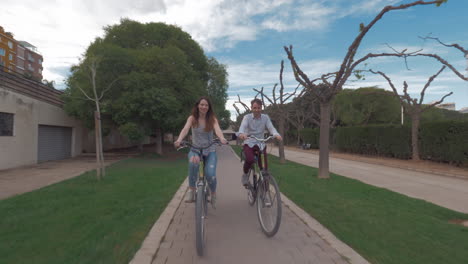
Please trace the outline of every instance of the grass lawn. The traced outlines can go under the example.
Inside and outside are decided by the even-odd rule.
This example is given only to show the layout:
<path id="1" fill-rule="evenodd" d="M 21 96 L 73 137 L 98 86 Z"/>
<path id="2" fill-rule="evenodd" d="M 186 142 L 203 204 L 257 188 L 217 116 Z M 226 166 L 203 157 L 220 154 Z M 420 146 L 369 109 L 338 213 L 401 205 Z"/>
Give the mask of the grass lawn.
<path id="1" fill-rule="evenodd" d="M 292 200 L 326 227 L 340 239 L 354 249 L 371 263 L 394 264 L 447 264 L 451 263 L 456 264 L 468 263 L 468 228 L 448 222 L 454 219 L 468 219 L 468 215 L 460 213 L 417 199 L 412 198 L 381 188 L 368 185 L 356 180 L 333 174 L 330 179 L 325 180 L 316 178 L 319 170 L 289 161 L 285 164 L 280 164 L 277 157 L 269 155 L 269 169 L 278 181 L 282 193 Z M 241 147 L 233 146 L 238 154 Z"/>
<path id="2" fill-rule="evenodd" d="M 97 180 L 94 172 L 89 172 L 75 178 L 46 187 L 42 189 L 0 201 L 0 263 L 59 263 L 128 263 L 133 257 L 151 228 L 173 196 L 187 175 L 187 162 L 184 154 L 178 158 L 169 159 L 146 156 L 124 160 L 109 167 L 105 178 Z"/>

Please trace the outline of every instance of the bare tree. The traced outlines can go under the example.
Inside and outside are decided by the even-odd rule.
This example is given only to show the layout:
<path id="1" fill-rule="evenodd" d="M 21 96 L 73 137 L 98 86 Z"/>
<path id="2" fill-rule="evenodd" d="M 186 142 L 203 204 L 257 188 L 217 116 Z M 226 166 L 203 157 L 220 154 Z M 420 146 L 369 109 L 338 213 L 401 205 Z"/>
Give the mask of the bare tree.
<path id="1" fill-rule="evenodd" d="M 412 154 L 412 158 L 415 162 L 420 160 L 419 149 L 419 144 L 418 139 L 421 114 L 425 111 L 443 102 L 444 99 L 453 94 L 451 92 L 442 97 L 440 100 L 433 103 L 427 105 L 423 105 L 423 102 L 426 90 L 430 85 L 435 78 L 447 67 L 443 66 L 435 75 L 431 76 L 421 91 L 419 101 L 409 95 L 407 90 L 408 86 L 405 80 L 403 86 L 403 95 L 399 95 L 394 85 L 391 80 L 387 75 L 380 71 L 375 71 L 371 70 L 369 71 L 375 74 L 379 74 L 386 79 L 393 91 L 395 95 L 399 98 L 400 102 L 403 107 L 405 112 L 411 116 L 412 122 L 411 136 Z"/>
<path id="2" fill-rule="evenodd" d="M 96 83 L 96 79 L 97 71 L 99 64 L 99 59 L 95 57 L 89 58 L 88 64 L 85 64 L 87 68 L 88 72 L 88 77 L 90 81 L 93 94 L 91 97 L 86 91 L 80 87 L 78 83 L 75 84 L 87 99 L 94 102 L 96 107 L 96 110 L 94 114 L 95 122 L 95 133 L 96 155 L 96 162 L 97 166 L 96 171 L 98 178 L 105 175 L 104 157 L 103 153 L 101 119 L 100 101 L 101 101 L 104 95 L 112 86 L 117 80 L 117 78 L 112 81 L 106 88 L 101 90 L 100 94 L 98 96 L 98 91 Z"/>
<path id="3" fill-rule="evenodd" d="M 312 96 L 310 92 L 304 90 L 301 96 L 294 98 L 292 102 L 288 104 L 288 108 L 287 109 L 288 113 L 287 117 L 289 122 L 296 128 L 297 132 L 297 144 L 300 144 L 301 137 L 300 130 L 304 129 L 307 124 L 313 124 L 320 127 L 320 116 L 318 107 L 319 107 L 316 97 Z"/>
<path id="4" fill-rule="evenodd" d="M 370 53 L 357 60 L 355 58 L 358 49 L 364 37 L 375 24 L 388 12 L 395 10 L 403 10 L 414 6 L 429 5 L 440 5 L 447 0 L 436 0 L 434 1 L 415 1 L 411 3 L 384 7 L 368 25 L 360 24 L 360 32 L 349 47 L 347 52 L 338 71 L 324 74 L 317 78 L 312 80 L 302 71 L 293 55 L 293 49 L 292 45 L 284 47 L 292 66 L 295 79 L 303 86 L 313 92 L 314 96 L 320 101 L 320 139 L 319 146 L 320 150 L 319 163 L 319 178 L 329 178 L 329 139 L 331 106 L 330 102 L 338 92 L 342 90 L 343 86 L 347 81 L 349 77 L 355 70 L 358 65 L 370 58 L 386 56 L 390 56 L 401 57 L 405 59 L 412 56 L 424 56 L 433 58 L 450 68 L 449 63 L 437 55 L 433 54 L 424 54 L 419 52 L 408 53 L 404 50 L 400 52 L 374 54 Z M 452 65 L 452 70 L 463 79 L 463 75 L 458 72 Z M 321 84 L 317 84 L 320 80 Z"/>
<path id="5" fill-rule="evenodd" d="M 263 87 L 259 90 L 255 88 L 253 90 L 257 92 L 257 96 L 261 94 L 263 105 L 265 105 L 264 100 L 266 98 L 274 110 L 275 115 L 275 119 L 278 120 L 278 125 L 279 133 L 285 138 L 285 127 L 288 113 L 285 108 L 285 104 L 291 97 L 295 95 L 300 85 L 298 85 L 292 93 L 285 93 L 284 91 L 283 78 L 284 62 L 282 59 L 281 63 L 280 74 L 279 73 L 280 84 L 279 95 L 277 96 L 276 92 L 277 84 L 275 84 L 272 90 L 272 98 L 265 94 Z M 280 162 L 285 163 L 284 141 L 280 141 L 278 145 Z"/>

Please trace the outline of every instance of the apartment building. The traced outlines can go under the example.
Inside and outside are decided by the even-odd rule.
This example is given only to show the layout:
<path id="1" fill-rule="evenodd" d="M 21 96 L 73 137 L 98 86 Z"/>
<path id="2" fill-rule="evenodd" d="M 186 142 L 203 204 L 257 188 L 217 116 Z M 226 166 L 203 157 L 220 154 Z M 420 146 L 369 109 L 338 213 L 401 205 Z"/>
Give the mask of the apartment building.
<path id="1" fill-rule="evenodd" d="M 42 55 L 40 55 L 35 46 L 25 41 L 18 41 L 18 53 L 17 60 L 18 58 L 17 66 L 21 66 L 24 70 L 23 74 L 31 76 L 40 81 L 42 80 L 42 73 L 43 67 L 42 65 L 43 59 Z M 21 70 L 20 68 L 17 69 Z"/>
<path id="2" fill-rule="evenodd" d="M 458 110 L 460 113 L 468 113 L 468 107 L 465 107 Z"/>
<path id="3" fill-rule="evenodd" d="M 42 75 L 43 67 L 42 65 L 43 61 L 43 57 L 38 51 L 36 47 L 28 42 L 15 40 L 13 34 L 10 32 L 6 32 L 3 27 L 0 26 L 0 67 L 5 71 L 12 73 L 16 73 L 38 81 L 41 81 L 43 77 Z"/>
<path id="4" fill-rule="evenodd" d="M 16 40 L 14 40 L 13 34 L 10 32 L 6 32 L 0 25 L 0 66 L 5 70 L 3 71 L 14 72 L 16 69 L 16 61 L 17 53 L 16 55 L 17 45 L 18 47 Z"/>

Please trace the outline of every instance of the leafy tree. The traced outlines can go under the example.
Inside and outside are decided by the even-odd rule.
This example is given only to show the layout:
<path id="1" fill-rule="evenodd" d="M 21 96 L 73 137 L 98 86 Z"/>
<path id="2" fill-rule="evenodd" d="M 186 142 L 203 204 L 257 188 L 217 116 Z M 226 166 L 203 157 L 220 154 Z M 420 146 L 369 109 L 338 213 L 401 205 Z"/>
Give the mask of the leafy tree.
<path id="1" fill-rule="evenodd" d="M 468 114 L 466 113 L 461 113 L 457 111 L 450 110 L 434 107 L 435 108 L 431 108 L 421 114 L 421 123 L 428 122 L 436 122 L 452 120 L 453 121 L 459 121 L 468 122 Z"/>
<path id="2" fill-rule="evenodd" d="M 332 102 L 332 106 L 341 126 L 355 126 L 373 124 L 400 124 L 400 101 L 394 96 L 392 92 L 373 87 L 366 87 L 368 88 L 350 89 L 345 89 L 338 93 Z"/>
<path id="3" fill-rule="evenodd" d="M 225 65 L 221 64 L 214 58 L 210 57 L 208 60 L 208 75 L 207 94 L 210 98 L 212 102 L 215 113 L 219 120 L 220 125 L 222 129 L 226 129 L 230 123 L 230 113 L 225 107 L 227 100 L 228 79 L 228 74 Z"/>
<path id="4" fill-rule="evenodd" d="M 87 49 L 83 61 L 91 57 L 100 56 L 98 88 L 118 77 L 110 95 L 102 99 L 102 112 L 107 114 L 119 128 L 121 132 L 133 140 L 141 140 L 146 136 L 156 136 L 156 151 L 162 154 L 162 136 L 165 131 L 175 131 L 184 121 L 194 102 L 198 97 L 212 93 L 216 97 L 220 113 L 225 109 L 223 103 L 223 91 L 227 90 L 226 78 L 227 74 L 223 65 L 217 63 L 215 59 L 208 60 L 200 46 L 185 32 L 178 27 L 161 23 L 150 23 L 144 24 L 123 18 L 119 24 L 106 27 L 104 37 L 96 39 Z M 74 71 L 69 79 L 67 107 L 71 113 L 83 119 L 91 126 L 90 105 L 76 98 L 76 87 L 73 83 L 83 85 L 83 79 L 78 77 L 79 71 Z M 81 64 L 74 68 L 80 68 Z"/>

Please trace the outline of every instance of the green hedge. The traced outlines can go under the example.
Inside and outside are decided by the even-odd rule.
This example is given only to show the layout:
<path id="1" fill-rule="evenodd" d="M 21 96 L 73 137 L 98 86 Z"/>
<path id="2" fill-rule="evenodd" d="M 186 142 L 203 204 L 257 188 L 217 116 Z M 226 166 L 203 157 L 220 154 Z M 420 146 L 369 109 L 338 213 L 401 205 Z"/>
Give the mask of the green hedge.
<path id="1" fill-rule="evenodd" d="M 443 162 L 448 162 L 457 165 L 468 166 L 468 122 L 452 121 L 444 121 L 442 122 L 433 122 L 421 124 L 420 135 L 419 133 L 420 141 L 420 155 L 421 159 L 438 161 Z"/>
<path id="2" fill-rule="evenodd" d="M 314 149 L 318 149 L 319 145 L 319 128 L 303 128 L 305 129 L 301 129 L 299 132 L 304 144 L 311 144 L 311 148 Z"/>
<path id="3" fill-rule="evenodd" d="M 410 159 L 412 154 L 411 143 L 411 127 L 398 125 L 371 125 L 367 126 L 347 127 L 338 127 L 330 130 L 330 148 L 335 150 L 353 153 L 393 157 L 403 159 Z M 451 163 L 460 166 L 468 166 L 468 122 L 456 121 L 444 121 L 442 122 L 427 122 L 421 123 L 419 137 L 420 159 Z M 305 143 L 310 143 L 312 148 L 318 148 L 319 136 L 319 128 L 307 128 L 299 131 Z"/>
<path id="4" fill-rule="evenodd" d="M 411 156 L 411 145 L 410 128 L 406 126 L 394 125 L 371 125 L 373 126 L 343 127 L 336 128 L 336 132 L 334 141 L 335 149 L 342 151 L 370 155 L 376 155 L 393 157 L 403 159 L 409 159 Z"/>

